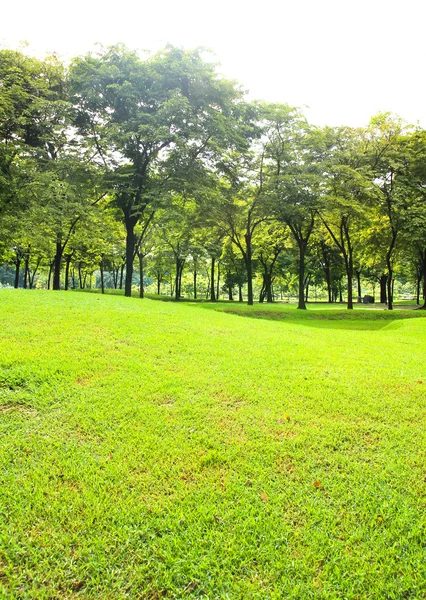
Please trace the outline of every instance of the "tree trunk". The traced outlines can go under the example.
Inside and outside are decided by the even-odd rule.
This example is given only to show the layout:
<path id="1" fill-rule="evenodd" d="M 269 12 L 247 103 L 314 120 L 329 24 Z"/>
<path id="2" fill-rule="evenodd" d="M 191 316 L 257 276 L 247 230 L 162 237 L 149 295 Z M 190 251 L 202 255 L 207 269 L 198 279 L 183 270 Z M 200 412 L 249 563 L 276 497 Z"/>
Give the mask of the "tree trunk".
<path id="1" fill-rule="evenodd" d="M 133 265 L 134 258 L 135 254 L 135 239 L 134 228 L 137 221 L 133 218 L 126 215 L 125 219 L 126 233 L 126 260 L 125 291 L 125 297 L 131 297 L 132 289 Z"/>
<path id="2" fill-rule="evenodd" d="M 265 273 L 263 273 L 263 276 L 262 287 L 260 291 L 259 298 L 259 303 L 263 303 L 266 293 L 265 277 Z"/>
<path id="3" fill-rule="evenodd" d="M 65 274 L 64 289 L 67 291 L 69 288 L 69 276 L 70 264 L 72 256 L 73 255 L 68 254 L 66 255 L 65 256 Z"/>
<path id="4" fill-rule="evenodd" d="M 298 242 L 299 252 L 299 279 L 298 302 L 298 309 L 306 310 L 305 297 L 305 256 L 306 248 L 303 242 Z"/>
<path id="5" fill-rule="evenodd" d="M 229 301 L 233 301 L 233 291 L 232 286 L 229 286 L 228 291 L 228 299 Z"/>
<path id="6" fill-rule="evenodd" d="M 50 290 L 51 278 L 53 266 L 53 261 L 50 261 L 49 264 L 48 281 L 48 288 L 46 289 Z"/>
<path id="7" fill-rule="evenodd" d="M 217 275 L 216 294 L 216 299 L 219 300 L 220 292 L 220 262 L 218 262 L 217 271 Z"/>
<path id="8" fill-rule="evenodd" d="M 157 276 L 157 293 L 158 297 L 160 295 L 161 287 L 161 272 L 157 270 L 156 274 Z"/>
<path id="9" fill-rule="evenodd" d="M 362 301 L 361 296 L 362 296 L 361 283 L 361 272 L 358 270 L 355 271 L 357 283 L 357 288 L 358 302 L 360 302 Z"/>
<path id="10" fill-rule="evenodd" d="M 423 252 L 420 253 L 421 259 L 422 272 L 423 282 L 423 305 L 419 308 L 422 310 L 426 310 L 426 247 Z"/>
<path id="11" fill-rule="evenodd" d="M 139 273 L 140 281 L 139 296 L 142 300 L 144 297 L 144 285 L 143 281 L 144 275 L 144 268 L 143 261 L 144 255 L 140 252 L 138 252 L 139 264 Z"/>
<path id="12" fill-rule="evenodd" d="M 193 295 L 195 301 L 197 298 L 197 272 L 194 268 L 193 275 Z"/>
<path id="13" fill-rule="evenodd" d="M 124 270 L 125 264 L 123 263 L 120 268 L 120 277 L 119 288 L 120 290 L 123 289 L 123 284 Z"/>
<path id="14" fill-rule="evenodd" d="M 387 259 L 387 265 L 388 269 L 387 278 L 387 306 L 388 310 L 393 310 L 392 284 L 393 271 L 391 265 L 390 260 Z"/>
<path id="15" fill-rule="evenodd" d="M 383 274 L 380 278 L 380 303 L 388 304 L 387 303 L 387 278 L 388 278 L 387 274 Z"/>
<path id="16" fill-rule="evenodd" d="M 15 271 L 14 288 L 17 289 L 19 288 L 19 279 L 20 269 L 21 259 L 16 258 L 15 263 Z"/>
<path id="17" fill-rule="evenodd" d="M 34 284 L 35 276 L 37 272 L 41 262 L 41 258 L 38 258 L 36 265 L 31 275 L 31 273 L 30 272 L 29 279 L 29 285 L 30 289 L 32 289 Z"/>
<path id="18" fill-rule="evenodd" d="M 248 290 L 248 295 L 247 304 L 252 306 L 254 302 L 253 293 L 253 285 L 252 262 L 252 237 L 250 232 L 246 232 L 245 236 L 246 248 L 246 252 L 244 256 L 246 267 L 248 282 L 247 280 Z"/>
<path id="19" fill-rule="evenodd" d="M 345 263 L 347 274 L 347 284 L 348 288 L 347 297 L 347 309 L 353 310 L 353 275 L 354 271 L 353 264 L 353 259 L 351 249 L 349 249 L 348 255 L 345 255 Z"/>
<path id="20" fill-rule="evenodd" d="M 25 267 L 24 274 L 24 280 L 23 285 L 24 289 L 27 289 L 28 285 L 29 275 L 29 264 L 30 256 L 29 249 L 28 251 L 25 255 L 24 263 Z"/>
<path id="21" fill-rule="evenodd" d="M 185 259 L 176 256 L 176 265 L 175 288 L 175 300 L 179 300 L 181 296 L 182 275 L 185 262 Z"/>
<path id="22" fill-rule="evenodd" d="M 353 310 L 353 273 L 352 269 L 349 269 L 347 273 L 348 296 L 347 299 L 347 309 L 352 310 Z"/>
<path id="23" fill-rule="evenodd" d="M 104 278 L 104 274 L 103 257 L 100 262 L 100 268 L 101 286 L 101 293 L 103 294 L 105 293 Z"/>
<path id="24" fill-rule="evenodd" d="M 311 274 L 309 274 L 305 281 L 304 285 L 305 289 L 305 302 L 308 302 L 309 294 L 309 290 L 311 279 Z"/>
<path id="25" fill-rule="evenodd" d="M 243 302 L 242 286 L 243 285 L 239 283 L 238 285 L 239 291 L 239 302 Z"/>
<path id="26" fill-rule="evenodd" d="M 210 287 L 210 301 L 214 301 L 216 300 L 215 293 L 215 257 L 211 257 L 211 266 Z"/>
<path id="27" fill-rule="evenodd" d="M 119 269 L 115 267 L 114 262 L 112 265 L 112 271 L 113 283 L 114 289 L 117 289 L 118 285 L 118 283 Z"/>
<path id="28" fill-rule="evenodd" d="M 60 277 L 62 260 L 62 256 L 64 248 L 61 241 L 56 241 L 56 251 L 54 259 L 53 287 L 53 290 L 60 290 Z"/>

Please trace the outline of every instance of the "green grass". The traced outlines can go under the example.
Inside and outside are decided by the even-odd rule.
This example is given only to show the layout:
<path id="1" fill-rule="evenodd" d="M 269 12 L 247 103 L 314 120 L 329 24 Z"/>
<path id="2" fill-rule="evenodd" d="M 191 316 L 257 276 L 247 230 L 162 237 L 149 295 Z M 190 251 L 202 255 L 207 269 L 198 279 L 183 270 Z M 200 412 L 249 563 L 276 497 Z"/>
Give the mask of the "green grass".
<path id="1" fill-rule="evenodd" d="M 326 599 L 385 599 L 425 598 L 426 588 L 426 430 L 426 320 L 422 311 L 381 311 L 317 306 L 304 313 L 290 305 L 245 307 L 234 304 L 180 304 L 78 293 L 1 290 L 0 295 L 0 597 L 7 599 L 131 598 Z"/>

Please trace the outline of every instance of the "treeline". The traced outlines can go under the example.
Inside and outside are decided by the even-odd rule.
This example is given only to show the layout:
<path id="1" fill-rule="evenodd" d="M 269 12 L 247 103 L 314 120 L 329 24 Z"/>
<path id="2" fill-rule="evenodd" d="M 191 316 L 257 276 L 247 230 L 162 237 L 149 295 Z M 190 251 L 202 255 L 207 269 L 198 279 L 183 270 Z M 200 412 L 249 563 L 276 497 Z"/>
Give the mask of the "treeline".
<path id="1" fill-rule="evenodd" d="M 66 67 L 55 56 L 42 61 L 11 50 L 0 51 L 0 263 L 14 270 L 14 286 L 32 287 L 37 280 L 54 289 L 85 286 L 95 270 L 100 273 L 100 285 L 121 288 L 130 296 L 135 269 L 143 296 L 143 282 L 149 276 L 160 293 L 162 283 L 173 275 L 171 289 L 176 299 L 181 298 L 183 270 L 192 272 L 192 297 L 197 298 L 197 277 L 203 272 L 212 301 L 223 291 L 242 300 L 243 285 L 250 305 L 254 299 L 253 279 L 261 278 L 260 301 L 274 300 L 274 282 L 280 282 L 281 292 L 297 287 L 299 308 L 305 308 L 308 284 L 324 285 L 330 302 L 341 298 L 345 287 L 348 309 L 362 293 L 362 280 L 376 282 L 383 302 L 392 308 L 394 282 L 397 275 L 416 284 L 418 304 L 426 291 L 426 131 L 406 125 L 400 118 L 389 114 L 376 115 L 365 128 L 310 126 L 299 109 L 283 104 L 246 101 L 240 86 L 221 77 L 201 52 L 170 47 L 147 59 L 118 45 L 70 62 Z"/>

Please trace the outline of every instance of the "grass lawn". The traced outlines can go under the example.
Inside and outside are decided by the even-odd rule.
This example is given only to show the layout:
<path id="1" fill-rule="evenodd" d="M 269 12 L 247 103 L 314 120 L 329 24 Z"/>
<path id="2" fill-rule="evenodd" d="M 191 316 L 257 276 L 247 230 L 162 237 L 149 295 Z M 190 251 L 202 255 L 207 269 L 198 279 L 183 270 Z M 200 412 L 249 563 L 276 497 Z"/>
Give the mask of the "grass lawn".
<path id="1" fill-rule="evenodd" d="M 189 304 L 65 292 L 0 290 L 0 598 L 11 599 L 159 599 L 163 598 L 254 599 L 424 599 L 426 595 L 426 317 L 424 311 L 384 311 L 315 306 L 304 313 L 289 305 L 247 307 L 229 303 Z"/>

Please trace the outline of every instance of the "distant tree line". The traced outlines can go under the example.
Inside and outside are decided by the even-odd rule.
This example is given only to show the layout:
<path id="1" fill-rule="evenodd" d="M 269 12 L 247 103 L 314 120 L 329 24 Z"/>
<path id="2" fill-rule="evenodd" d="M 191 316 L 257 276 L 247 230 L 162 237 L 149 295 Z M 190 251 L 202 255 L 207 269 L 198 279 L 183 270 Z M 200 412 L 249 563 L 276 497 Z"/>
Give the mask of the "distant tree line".
<path id="1" fill-rule="evenodd" d="M 349 310 L 362 294 L 362 281 L 376 282 L 381 300 L 392 310 L 395 275 L 416 283 L 417 302 L 426 308 L 426 132 L 388 113 L 376 115 L 365 128 L 311 126 L 299 109 L 288 105 L 246 101 L 240 86 L 221 77 L 202 52 L 170 47 L 146 59 L 122 46 L 114 46 L 63 65 L 55 56 L 41 60 L 13 50 L 0 50 L 0 261 L 3 279 L 13 268 L 13 285 L 31 288 L 39 281 L 55 290 L 86 286 L 97 270 L 103 292 L 106 286 L 124 289 L 124 295 L 131 296 L 135 270 L 142 298 L 145 280 L 155 282 L 157 293 L 166 279 L 175 298 L 181 298 L 184 272 L 192 274 L 192 297 L 199 298 L 202 275 L 205 296 L 214 301 L 223 290 L 229 298 L 242 300 L 243 287 L 250 305 L 254 301 L 253 279 L 258 280 L 259 301 L 273 302 L 275 295 L 297 290 L 299 308 L 304 310 L 310 285 L 324 284 L 329 302 L 343 299 L 344 290 Z"/>

